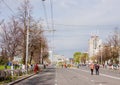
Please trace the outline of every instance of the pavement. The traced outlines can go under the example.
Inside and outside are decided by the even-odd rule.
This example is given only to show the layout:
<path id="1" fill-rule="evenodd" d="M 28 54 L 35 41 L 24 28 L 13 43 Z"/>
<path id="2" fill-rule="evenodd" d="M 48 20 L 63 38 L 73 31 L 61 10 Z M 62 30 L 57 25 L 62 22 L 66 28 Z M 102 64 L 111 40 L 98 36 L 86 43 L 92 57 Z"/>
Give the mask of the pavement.
<path id="1" fill-rule="evenodd" d="M 34 74 L 29 74 L 31 75 L 26 75 L 21 78 L 11 82 L 6 85 L 13 85 L 19 82 L 21 82 L 21 81 L 26 79 L 30 77 L 36 75 Z"/>
<path id="2" fill-rule="evenodd" d="M 43 70 L 45 71 L 39 72 L 39 73 L 28 78 L 16 83 L 12 84 L 13 85 L 54 85 L 55 81 L 54 83 L 55 77 L 55 68 L 51 67 L 46 67 L 48 68 Z"/>

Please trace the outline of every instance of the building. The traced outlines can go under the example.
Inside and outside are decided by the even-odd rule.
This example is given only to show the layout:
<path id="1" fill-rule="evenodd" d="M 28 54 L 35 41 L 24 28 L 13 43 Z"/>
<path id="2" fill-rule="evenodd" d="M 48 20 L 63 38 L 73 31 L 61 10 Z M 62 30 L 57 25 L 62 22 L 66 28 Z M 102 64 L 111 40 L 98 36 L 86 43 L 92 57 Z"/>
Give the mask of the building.
<path id="1" fill-rule="evenodd" d="M 89 41 L 89 57 L 93 57 L 94 56 L 99 52 L 102 47 L 102 41 L 99 37 L 99 36 L 94 35 L 93 37 L 92 35 Z"/>
<path id="2" fill-rule="evenodd" d="M 21 64 L 19 63 L 23 60 L 22 59 L 21 55 L 17 55 L 19 56 L 14 56 L 14 58 L 12 62 L 14 64 Z"/>

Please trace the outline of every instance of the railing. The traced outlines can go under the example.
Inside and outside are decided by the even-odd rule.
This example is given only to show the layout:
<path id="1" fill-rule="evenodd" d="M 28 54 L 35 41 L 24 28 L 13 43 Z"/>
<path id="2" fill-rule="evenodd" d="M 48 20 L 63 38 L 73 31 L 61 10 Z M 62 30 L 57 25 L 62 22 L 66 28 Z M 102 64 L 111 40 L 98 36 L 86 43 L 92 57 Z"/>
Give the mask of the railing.
<path id="1" fill-rule="evenodd" d="M 15 79 L 13 78 L 17 78 L 26 74 L 28 74 L 33 73 L 33 69 L 28 69 L 27 73 L 26 70 L 18 69 L 16 70 L 0 70 L 0 81 L 8 80 L 12 80 L 11 81 Z"/>

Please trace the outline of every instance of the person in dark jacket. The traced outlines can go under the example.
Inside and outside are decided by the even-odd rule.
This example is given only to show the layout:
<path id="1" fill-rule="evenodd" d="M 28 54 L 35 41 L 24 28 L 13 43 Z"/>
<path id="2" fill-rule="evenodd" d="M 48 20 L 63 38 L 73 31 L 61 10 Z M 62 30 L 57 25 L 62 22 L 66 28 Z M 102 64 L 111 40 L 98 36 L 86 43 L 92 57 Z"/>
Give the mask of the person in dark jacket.
<path id="1" fill-rule="evenodd" d="M 99 75 L 99 69 L 100 67 L 98 63 L 96 64 L 95 65 L 96 75 Z"/>

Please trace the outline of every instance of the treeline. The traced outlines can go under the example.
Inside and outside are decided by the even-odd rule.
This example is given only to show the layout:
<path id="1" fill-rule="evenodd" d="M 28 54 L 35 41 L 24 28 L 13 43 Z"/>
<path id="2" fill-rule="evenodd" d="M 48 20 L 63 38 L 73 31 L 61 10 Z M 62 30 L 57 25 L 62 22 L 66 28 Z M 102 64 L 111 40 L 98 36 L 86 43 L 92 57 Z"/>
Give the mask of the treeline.
<path id="1" fill-rule="evenodd" d="M 48 58 L 48 43 L 46 38 L 44 34 L 44 32 L 43 25 L 41 20 L 36 20 L 32 15 L 33 8 L 32 7 L 29 1 L 30 0 L 24 0 L 24 1 L 18 9 L 18 12 L 14 15 L 11 16 L 8 21 L 1 23 L 0 28 L 1 32 L 0 33 L 0 43 L 1 55 L 0 62 L 3 59 L 7 59 L 8 61 L 12 61 L 15 56 L 22 56 L 22 63 L 25 64 L 26 56 L 26 46 L 27 28 L 29 31 L 29 38 L 28 43 L 29 41 L 28 49 L 29 51 L 28 56 L 29 54 L 28 62 L 31 64 L 33 61 L 37 63 L 42 63 L 43 60 Z M 42 57 L 42 62 L 41 60 Z"/>
<path id="2" fill-rule="evenodd" d="M 86 64 L 86 60 L 87 62 L 89 60 L 88 55 L 88 53 L 76 52 L 75 52 L 73 56 L 74 63 L 79 64 L 79 63 Z"/>
<path id="3" fill-rule="evenodd" d="M 112 64 L 118 64 L 119 63 L 120 49 L 120 31 L 117 27 L 112 34 L 111 32 L 111 36 L 110 34 L 109 36 L 103 44 L 100 49 L 98 53 L 96 54 L 98 55 L 93 56 L 92 59 L 93 61 L 97 60 L 98 62 L 103 64 L 107 63 Z"/>

